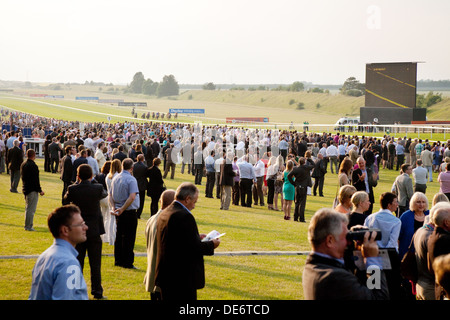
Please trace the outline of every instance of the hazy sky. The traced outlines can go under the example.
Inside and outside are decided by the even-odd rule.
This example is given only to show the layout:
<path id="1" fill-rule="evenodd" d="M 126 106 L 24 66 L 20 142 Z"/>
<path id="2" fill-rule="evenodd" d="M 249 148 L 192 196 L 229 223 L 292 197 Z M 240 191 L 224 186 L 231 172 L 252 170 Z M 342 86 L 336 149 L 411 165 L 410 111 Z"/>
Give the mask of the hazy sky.
<path id="1" fill-rule="evenodd" d="M 94 81 L 110 83 L 129 83 L 136 72 L 141 71 L 146 77 L 159 82 L 164 75 L 173 74 L 179 83 L 202 84 L 207 82 L 244 84 L 308 82 L 319 84 L 342 84 L 350 75 L 365 83 L 365 63 L 420 61 L 417 79 L 450 80 L 450 1 L 446 0 L 313 0 L 121 0 L 0 0 L 0 80 L 11 80 L 41 82 L 75 82 Z"/>

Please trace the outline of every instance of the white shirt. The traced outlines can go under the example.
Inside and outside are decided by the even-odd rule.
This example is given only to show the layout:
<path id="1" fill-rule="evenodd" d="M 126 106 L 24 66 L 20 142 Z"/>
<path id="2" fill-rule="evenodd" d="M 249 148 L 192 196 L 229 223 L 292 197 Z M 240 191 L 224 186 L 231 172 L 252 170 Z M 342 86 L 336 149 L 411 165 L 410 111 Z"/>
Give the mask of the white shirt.
<path id="1" fill-rule="evenodd" d="M 330 145 L 326 150 L 326 154 L 328 157 L 333 156 L 338 156 L 338 152 L 337 148 L 334 145 Z"/>
<path id="2" fill-rule="evenodd" d="M 263 161 L 260 160 L 259 159 L 255 165 L 254 164 L 255 172 L 256 177 L 259 177 L 264 176 L 265 170 L 265 165 Z"/>

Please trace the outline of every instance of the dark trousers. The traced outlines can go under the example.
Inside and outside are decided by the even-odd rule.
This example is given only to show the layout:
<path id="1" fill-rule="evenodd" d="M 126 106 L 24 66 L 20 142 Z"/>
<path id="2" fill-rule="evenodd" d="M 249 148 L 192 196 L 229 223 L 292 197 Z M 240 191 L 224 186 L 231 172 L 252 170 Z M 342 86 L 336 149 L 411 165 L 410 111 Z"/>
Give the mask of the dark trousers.
<path id="1" fill-rule="evenodd" d="M 140 205 L 138 209 L 137 210 L 137 218 L 140 219 L 142 213 L 144 208 L 145 202 L 145 197 L 146 189 L 142 189 L 144 190 L 139 190 L 139 195 Z"/>
<path id="2" fill-rule="evenodd" d="M 296 191 L 295 202 L 294 217 L 294 221 L 306 222 L 305 221 L 305 211 L 307 195 L 307 187 L 296 186 Z"/>
<path id="3" fill-rule="evenodd" d="M 427 185 L 425 184 L 417 184 L 417 182 L 414 186 L 414 192 L 421 192 L 425 194 L 426 193 Z"/>
<path id="4" fill-rule="evenodd" d="M 215 181 L 215 172 L 207 172 L 206 175 L 206 181 L 205 192 L 205 196 L 211 198 L 213 197 L 213 192 Z"/>
<path id="5" fill-rule="evenodd" d="M 240 195 L 240 186 L 239 181 L 235 181 L 233 186 L 232 189 L 232 201 L 233 205 L 239 205 Z"/>
<path id="6" fill-rule="evenodd" d="M 158 193 L 156 194 L 152 194 L 150 195 L 151 199 L 150 212 L 151 216 L 152 216 L 158 212 L 159 208 L 159 201 L 161 194 L 162 193 Z"/>
<path id="7" fill-rule="evenodd" d="M 73 183 L 70 181 L 63 181 L 63 185 L 62 198 L 63 199 L 67 191 L 68 187 L 69 186 Z"/>
<path id="8" fill-rule="evenodd" d="M 275 180 L 271 179 L 267 179 L 267 185 L 268 189 L 267 192 L 267 204 L 269 205 L 273 205 L 274 196 Z"/>
<path id="9" fill-rule="evenodd" d="M 251 179 L 241 178 L 240 181 L 241 204 L 241 206 L 251 207 L 252 201 L 252 190 L 253 180 Z"/>
<path id="10" fill-rule="evenodd" d="M 114 246 L 115 265 L 124 267 L 128 268 L 133 266 L 134 260 L 134 248 L 136 236 L 136 231 L 138 222 L 137 217 L 137 210 L 126 210 L 121 215 L 116 217 L 117 230 L 116 231 L 116 238 Z"/>
<path id="11" fill-rule="evenodd" d="M 103 289 L 101 283 L 101 267 L 102 245 L 102 241 L 100 235 L 96 236 L 88 237 L 86 241 L 82 243 L 76 244 L 76 249 L 79 253 L 77 258 L 79 261 L 81 266 L 81 270 L 83 270 L 86 253 L 87 252 L 89 260 L 91 283 L 91 294 L 95 296 L 103 296 Z"/>
<path id="12" fill-rule="evenodd" d="M 264 176 L 260 176 L 262 177 L 257 177 L 257 183 L 253 185 L 253 191 L 252 189 L 253 195 L 253 200 L 255 205 L 257 205 L 259 200 L 259 204 L 262 206 L 264 206 L 264 195 L 263 190 Z"/>
<path id="13" fill-rule="evenodd" d="M 401 167 L 404 162 L 405 156 L 404 154 L 400 154 L 402 155 L 397 155 L 397 159 L 396 170 L 398 171 Z"/>
<path id="14" fill-rule="evenodd" d="M 59 163 L 59 158 L 52 158 L 54 157 L 50 158 L 50 165 L 51 171 L 52 173 L 56 173 L 58 171 Z"/>
<path id="15" fill-rule="evenodd" d="M 320 176 L 322 177 L 316 177 L 313 189 L 313 194 L 316 195 L 317 193 L 317 187 L 319 190 L 319 195 L 322 196 L 323 196 L 324 177 L 325 176 Z"/>
<path id="16" fill-rule="evenodd" d="M 195 165 L 193 172 L 194 170 L 195 172 L 195 184 L 197 185 L 201 185 L 201 183 L 203 175 L 203 168 L 200 166 Z"/>
<path id="17" fill-rule="evenodd" d="M 50 163 L 50 158 L 48 154 L 44 154 L 44 171 L 47 172 L 51 172 Z"/>
<path id="18" fill-rule="evenodd" d="M 18 192 L 18 190 L 17 190 L 21 177 L 20 170 L 10 170 L 10 191 L 14 192 Z"/>
<path id="19" fill-rule="evenodd" d="M 161 300 L 197 300 L 197 289 L 185 288 L 178 286 L 175 287 L 161 287 Z"/>

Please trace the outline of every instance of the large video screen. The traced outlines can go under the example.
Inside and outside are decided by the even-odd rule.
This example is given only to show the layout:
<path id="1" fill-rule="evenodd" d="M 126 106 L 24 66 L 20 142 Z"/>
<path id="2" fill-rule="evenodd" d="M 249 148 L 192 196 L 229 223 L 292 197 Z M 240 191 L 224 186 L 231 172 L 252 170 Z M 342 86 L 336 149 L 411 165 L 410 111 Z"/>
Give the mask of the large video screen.
<path id="1" fill-rule="evenodd" d="M 412 108 L 416 108 L 416 89 L 417 67 L 417 63 L 413 62 L 405 63 L 376 63 L 366 64 L 366 83 L 365 106 L 370 107 L 389 107 Z"/>

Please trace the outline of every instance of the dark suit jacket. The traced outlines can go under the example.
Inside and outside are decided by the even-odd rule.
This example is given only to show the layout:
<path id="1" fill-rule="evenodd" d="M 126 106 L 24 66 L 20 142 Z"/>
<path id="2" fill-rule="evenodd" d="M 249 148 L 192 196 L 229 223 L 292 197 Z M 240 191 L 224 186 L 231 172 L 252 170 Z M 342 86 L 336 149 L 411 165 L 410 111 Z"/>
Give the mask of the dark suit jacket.
<path id="1" fill-rule="evenodd" d="M 138 184 L 139 191 L 140 190 L 146 191 L 148 186 L 147 173 L 148 167 L 142 162 L 135 162 L 133 166 L 133 175 L 136 179 Z M 142 196 L 145 196 L 145 192 L 144 195 Z"/>
<path id="2" fill-rule="evenodd" d="M 72 181 L 76 181 L 77 177 L 77 168 L 82 164 L 88 164 L 88 162 L 87 158 L 83 157 L 78 157 L 80 158 L 75 159 L 73 163 L 72 172 Z"/>
<path id="3" fill-rule="evenodd" d="M 203 255 L 214 255 L 214 246 L 213 241 L 201 242 L 196 222 L 194 217 L 180 202 L 175 201 L 161 212 L 157 221 L 157 260 L 155 284 L 163 290 L 167 288 L 174 290 L 192 290 L 204 288 L 205 283 L 204 264 Z"/>
<path id="4" fill-rule="evenodd" d="M 382 270 L 381 273 L 380 289 L 372 289 L 360 284 L 357 277 L 346 269 L 341 263 L 333 259 L 319 256 L 315 254 L 310 254 L 307 259 L 303 274 L 303 283 L 304 296 L 306 300 L 389 300 L 389 291 L 387 285 L 386 278 Z"/>
<path id="5" fill-rule="evenodd" d="M 40 192 L 42 191 L 40 184 L 39 175 L 39 170 L 37 164 L 32 160 L 28 159 L 22 163 L 21 168 L 21 174 L 23 189 L 23 194 L 26 195 L 33 191 Z"/>
<path id="6" fill-rule="evenodd" d="M 312 176 L 313 178 L 317 178 L 324 177 L 324 176 L 326 173 L 327 172 L 325 163 L 323 159 L 318 159 L 315 163 L 313 173 L 312 171 Z"/>
<path id="7" fill-rule="evenodd" d="M 123 161 L 126 157 L 127 159 L 127 155 L 123 152 L 119 152 L 117 153 L 113 156 L 113 160 L 118 159 L 121 161 Z"/>
<path id="8" fill-rule="evenodd" d="M 24 160 L 24 154 L 22 150 L 16 146 L 12 148 L 8 149 L 8 158 L 7 156 L 8 164 L 8 168 L 13 171 L 20 170 L 20 168 Z"/>
<path id="9" fill-rule="evenodd" d="M 353 171 L 352 176 L 352 184 L 357 190 L 358 191 L 366 191 L 366 189 L 365 182 L 360 180 L 358 176 L 362 175 L 362 170 L 358 168 Z M 378 181 L 374 180 L 372 176 L 373 172 L 367 167 L 366 168 L 366 172 L 368 179 L 369 191 L 369 195 L 372 194 L 373 196 L 373 187 L 377 186 Z"/>
<path id="10" fill-rule="evenodd" d="M 220 166 L 220 174 L 219 185 L 229 186 L 233 186 L 234 184 L 234 178 L 236 174 L 233 170 L 232 163 L 227 163 L 225 158 Z"/>
<path id="11" fill-rule="evenodd" d="M 73 171 L 73 166 L 72 159 L 70 155 L 66 155 L 63 159 L 63 163 L 61 173 L 61 180 L 68 183 L 72 181 Z"/>
<path id="12" fill-rule="evenodd" d="M 50 158 L 53 158 L 58 159 L 61 151 L 62 151 L 58 143 L 54 142 L 52 142 L 48 147 Z"/>
<path id="13" fill-rule="evenodd" d="M 98 236 L 105 233 L 103 218 L 100 206 L 100 200 L 107 196 L 107 192 L 102 185 L 93 180 L 93 182 L 88 180 L 70 185 L 63 199 L 63 205 L 73 203 L 79 207 L 83 218 L 88 227 L 87 233 L 87 237 Z"/>
<path id="14" fill-rule="evenodd" d="M 150 168 L 148 168 L 147 172 L 147 176 L 149 180 L 147 187 L 147 195 L 151 197 L 152 195 L 156 195 L 157 196 L 161 194 L 163 190 L 164 184 L 161 171 L 158 166 L 153 166 Z"/>
<path id="15" fill-rule="evenodd" d="M 313 169 L 313 165 L 312 165 L 307 162 L 306 164 L 299 166 L 294 167 L 292 171 L 289 173 L 287 177 L 290 183 L 295 186 L 300 186 L 304 188 L 308 186 L 312 186 L 310 170 Z M 294 176 L 295 180 L 294 182 L 293 178 Z"/>

